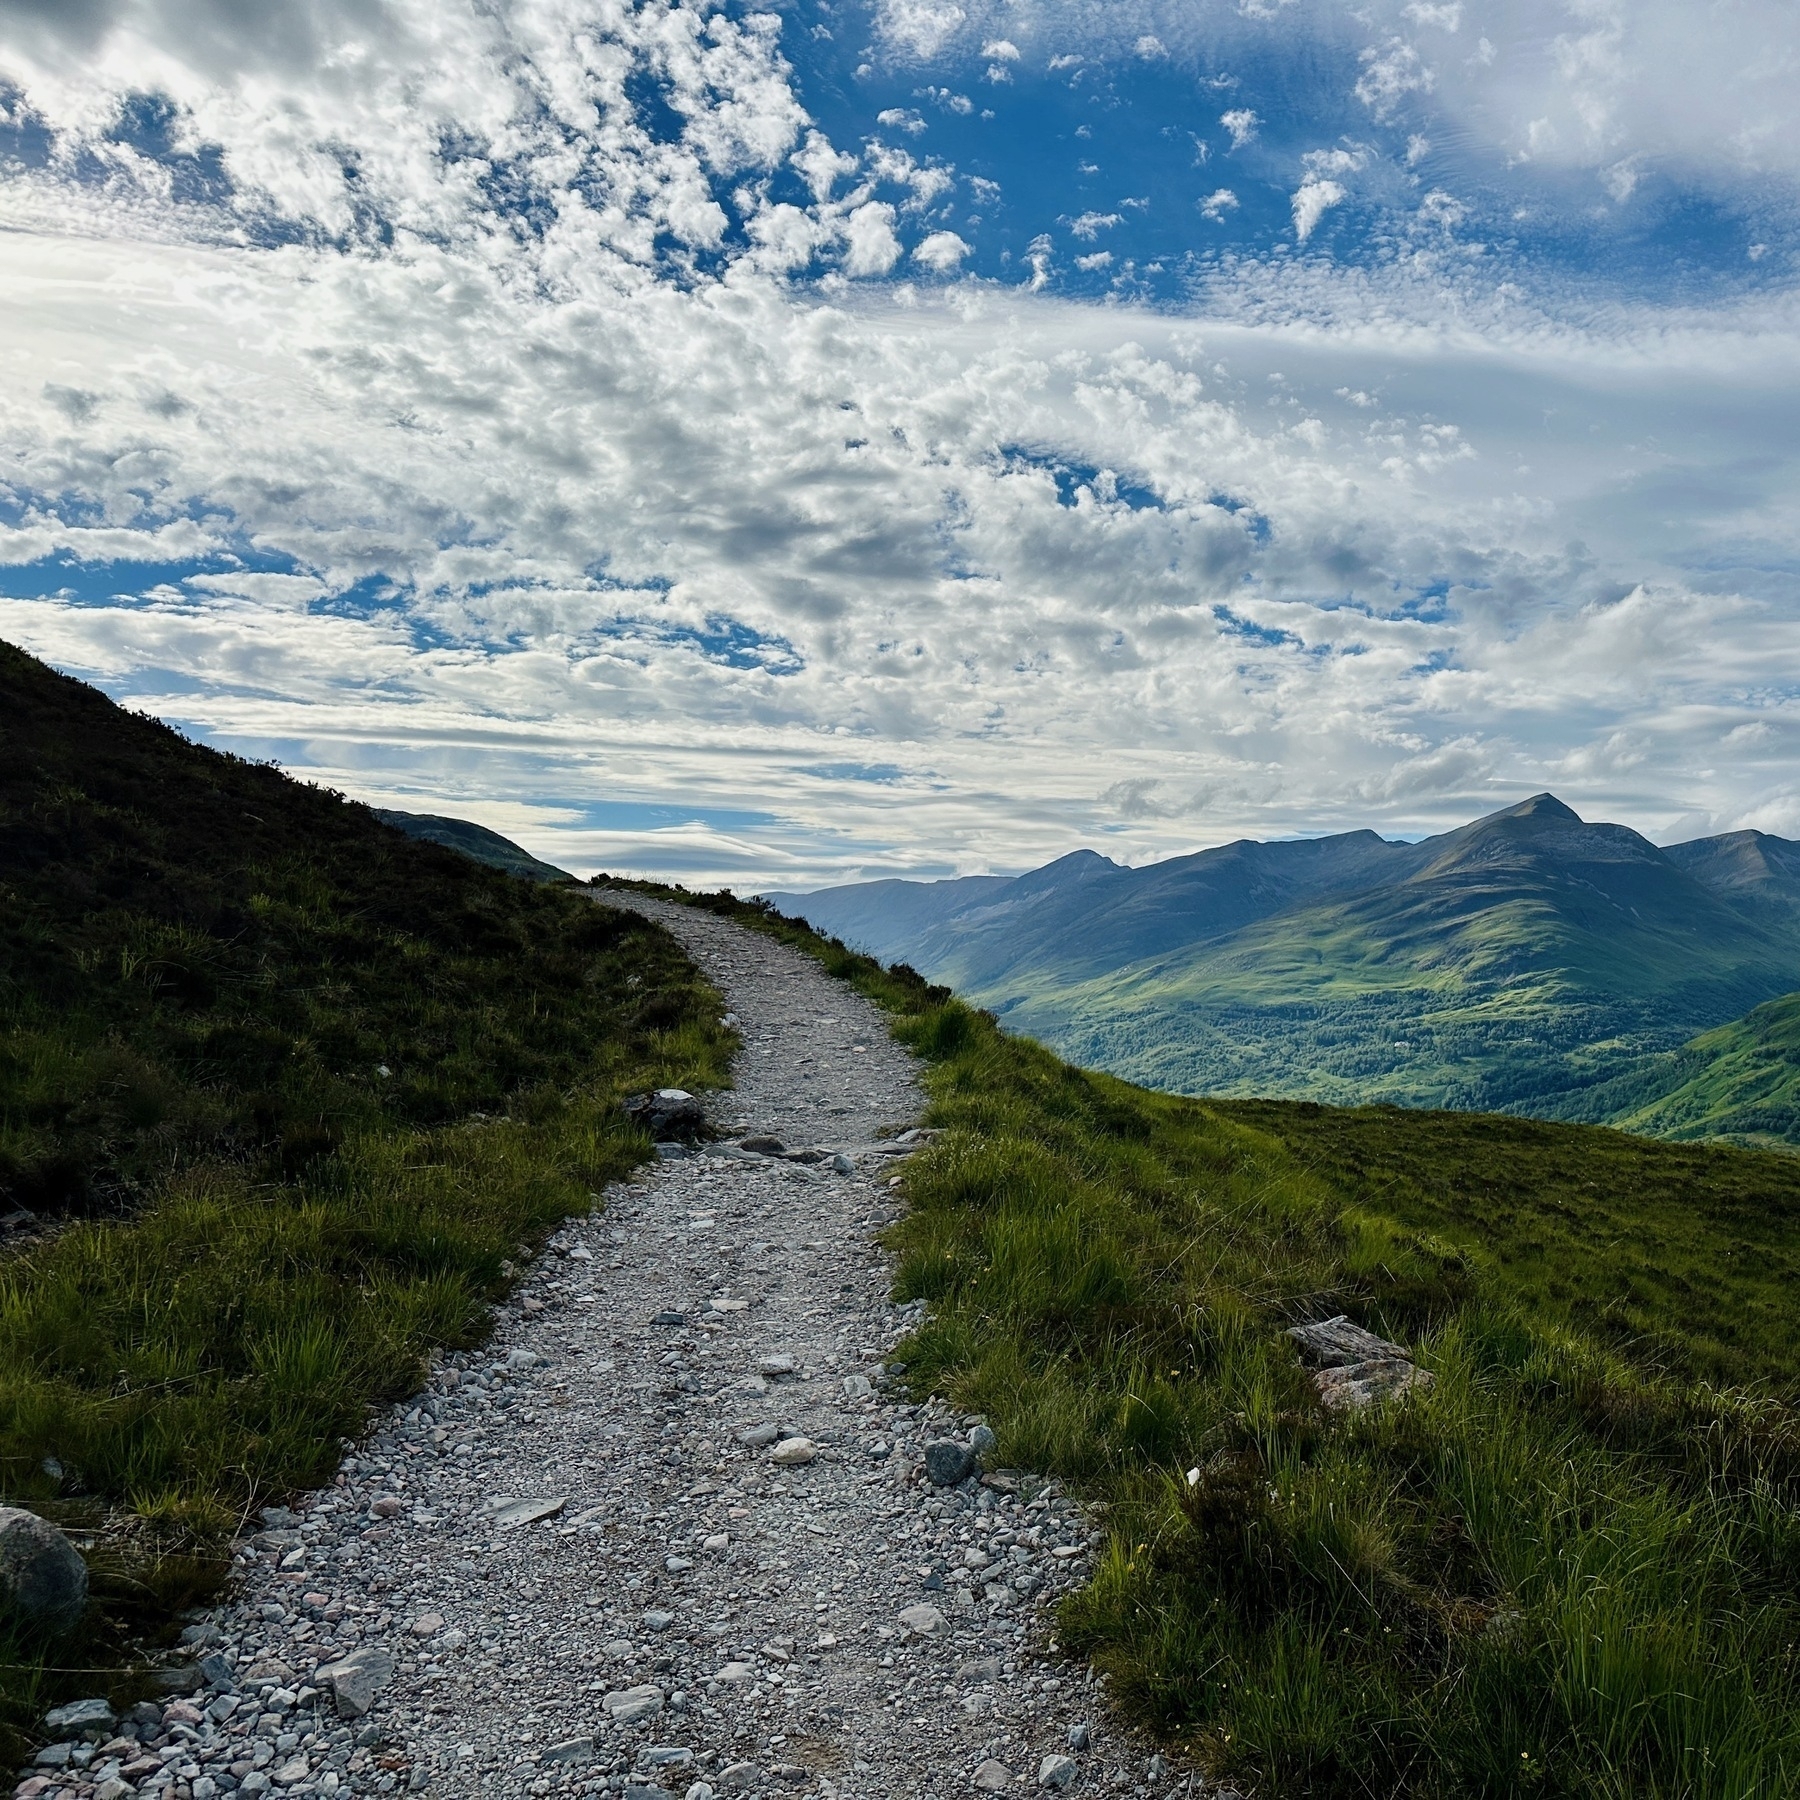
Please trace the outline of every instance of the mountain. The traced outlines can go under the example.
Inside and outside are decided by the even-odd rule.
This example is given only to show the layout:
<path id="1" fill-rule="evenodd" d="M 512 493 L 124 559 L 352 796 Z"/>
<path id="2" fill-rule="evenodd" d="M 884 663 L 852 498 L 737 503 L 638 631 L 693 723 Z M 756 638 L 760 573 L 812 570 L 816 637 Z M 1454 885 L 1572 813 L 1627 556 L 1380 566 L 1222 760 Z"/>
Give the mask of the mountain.
<path id="1" fill-rule="evenodd" d="M 1663 850 L 1627 827 L 1587 821 L 1545 794 L 1414 845 L 1362 831 L 1284 843 L 1239 842 L 1135 870 L 1081 851 L 1013 880 L 870 884 L 784 899 L 812 924 L 946 982 L 1072 1059 L 1175 1091 L 1587 1115 L 1581 1096 L 1800 984 L 1800 846 L 1748 832 Z"/>
<path id="2" fill-rule="evenodd" d="M 390 809 L 374 809 L 377 818 L 411 836 L 452 849 L 478 862 L 534 881 L 561 882 L 576 879 L 565 871 L 545 863 L 502 835 L 472 822 L 445 816 L 416 814 Z"/>

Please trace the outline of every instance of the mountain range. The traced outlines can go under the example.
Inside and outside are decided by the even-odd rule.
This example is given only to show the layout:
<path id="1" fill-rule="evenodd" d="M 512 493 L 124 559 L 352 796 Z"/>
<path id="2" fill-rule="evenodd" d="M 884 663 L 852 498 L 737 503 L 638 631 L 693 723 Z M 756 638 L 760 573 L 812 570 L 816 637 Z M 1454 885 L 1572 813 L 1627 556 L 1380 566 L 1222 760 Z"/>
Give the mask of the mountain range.
<path id="1" fill-rule="evenodd" d="M 1308 840 L 1233 843 L 1134 870 L 1083 849 L 1019 877 L 981 876 L 931 883 L 889 880 L 770 898 L 860 950 L 912 964 L 1074 1060 L 1172 1091 L 1487 1110 L 1624 1121 L 1662 1134 L 1800 1141 L 1782 1072 L 1795 1021 L 1765 1004 L 1800 989 L 1800 844 L 1748 830 L 1661 848 L 1626 826 L 1587 822 L 1551 794 L 1542 794 L 1442 835 L 1396 843 L 1365 829 Z"/>

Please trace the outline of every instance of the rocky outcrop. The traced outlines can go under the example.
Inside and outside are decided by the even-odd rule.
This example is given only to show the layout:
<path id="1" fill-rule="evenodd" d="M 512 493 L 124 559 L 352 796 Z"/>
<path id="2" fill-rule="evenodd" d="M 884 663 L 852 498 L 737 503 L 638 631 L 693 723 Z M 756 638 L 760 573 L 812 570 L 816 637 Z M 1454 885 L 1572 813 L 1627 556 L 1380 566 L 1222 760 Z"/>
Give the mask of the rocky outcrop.
<path id="1" fill-rule="evenodd" d="M 1337 1315 L 1329 1319 L 1290 1328 L 1285 1334 L 1296 1343 L 1303 1361 L 1310 1365 L 1312 1383 L 1322 1405 L 1333 1412 L 1353 1412 L 1431 1385 L 1431 1373 L 1417 1367 L 1404 1348 L 1353 1323 L 1346 1315 Z"/>

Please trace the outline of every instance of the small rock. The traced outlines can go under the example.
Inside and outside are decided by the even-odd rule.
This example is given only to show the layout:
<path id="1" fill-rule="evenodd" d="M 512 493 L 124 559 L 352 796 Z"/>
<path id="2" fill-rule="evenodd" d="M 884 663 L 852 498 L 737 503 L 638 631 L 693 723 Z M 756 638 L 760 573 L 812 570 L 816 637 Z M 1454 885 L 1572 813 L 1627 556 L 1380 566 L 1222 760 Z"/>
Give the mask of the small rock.
<path id="1" fill-rule="evenodd" d="M 902 1610 L 898 1615 L 898 1622 L 906 1632 L 915 1636 L 930 1637 L 941 1635 L 948 1630 L 948 1623 L 943 1613 L 935 1606 L 928 1603 L 917 1603 Z"/>
<path id="2" fill-rule="evenodd" d="M 985 1424 L 979 1424 L 971 1432 L 969 1440 L 969 1448 L 972 1459 L 983 1462 L 997 1451 L 997 1439 L 993 1431 Z"/>
<path id="3" fill-rule="evenodd" d="M 989 1758 L 980 1764 L 973 1773 L 972 1784 L 979 1792 L 1000 1792 L 1010 1787 L 1014 1779 L 1013 1772 L 997 1759 Z"/>
<path id="4" fill-rule="evenodd" d="M 1316 1367 L 1342 1367 L 1373 1360 L 1409 1360 L 1403 1347 L 1383 1339 L 1352 1323 L 1346 1315 L 1340 1314 L 1323 1321 L 1289 1328 L 1284 1334 L 1295 1341 L 1304 1360 Z"/>
<path id="5" fill-rule="evenodd" d="M 117 1714 L 105 1698 L 89 1698 L 63 1704 L 44 1714 L 44 1724 L 49 1731 L 60 1736 L 72 1736 L 93 1732 L 112 1733 Z"/>
<path id="6" fill-rule="evenodd" d="M 710 1552 L 719 1552 L 727 1549 L 730 1541 L 728 1533 L 715 1533 L 703 1539 L 703 1548 Z"/>
<path id="7" fill-rule="evenodd" d="M 780 1441 L 771 1453 L 771 1461 L 780 1466 L 789 1467 L 806 1465 L 814 1461 L 818 1453 L 817 1448 L 811 1440 L 803 1436 L 793 1436 Z"/>
<path id="8" fill-rule="evenodd" d="M 669 1555 L 665 1560 L 665 1571 L 672 1574 L 686 1573 L 695 1567 L 691 1559 L 678 1555 Z"/>
<path id="9" fill-rule="evenodd" d="M 1310 1378 L 1322 1404 L 1327 1410 L 1340 1413 L 1364 1410 L 1383 1400 L 1400 1398 L 1413 1391 L 1431 1387 L 1433 1376 L 1403 1357 L 1372 1360 L 1341 1366 L 1330 1366 L 1315 1370 Z"/>
<path id="10" fill-rule="evenodd" d="M 430 1638 L 442 1630 L 445 1624 L 444 1618 L 440 1614 L 428 1613 L 414 1619 L 408 1628 L 411 1635 L 421 1639 Z"/>
<path id="11" fill-rule="evenodd" d="M 373 1516 L 384 1519 L 393 1519 L 403 1510 L 401 1499 L 391 1494 L 382 1494 L 375 1497 L 370 1504 L 369 1511 Z"/>
<path id="12" fill-rule="evenodd" d="M 831 1159 L 831 1166 L 834 1172 L 840 1175 L 851 1175 L 855 1173 L 855 1164 L 849 1156 L 841 1152 L 833 1155 Z"/>
<path id="13" fill-rule="evenodd" d="M 755 1153 L 774 1156 L 784 1155 L 786 1150 L 784 1142 L 777 1137 L 766 1135 L 756 1135 L 740 1139 L 740 1147 Z"/>
<path id="14" fill-rule="evenodd" d="M 685 1313 L 671 1309 L 666 1309 L 654 1314 L 652 1325 L 674 1327 L 686 1325 L 688 1321 Z"/>
<path id="15" fill-rule="evenodd" d="M 124 1800 L 135 1791 L 130 1783 L 117 1776 L 111 1776 L 98 1783 L 93 1790 L 94 1800 Z M 210 1791 L 216 1791 L 215 1785 L 208 1779 L 203 1777 Z M 197 1791 L 198 1784 L 195 1784 L 195 1789 L 190 1791 Z"/>
<path id="16" fill-rule="evenodd" d="M 377 1646 L 364 1646 L 336 1662 L 321 1666 L 312 1675 L 314 1686 L 332 1693 L 340 1716 L 357 1719 L 369 1711 L 377 1694 L 391 1681 L 395 1667 L 393 1656 Z"/>
<path id="17" fill-rule="evenodd" d="M 290 1787 L 306 1780 L 311 1771 L 306 1755 L 299 1754 L 276 1767 L 271 1774 L 274 1784 L 279 1787 Z"/>
<path id="18" fill-rule="evenodd" d="M 728 1687 L 740 1687 L 749 1684 L 755 1680 L 755 1671 L 751 1665 L 740 1661 L 731 1661 L 718 1670 L 716 1678 L 720 1683 Z"/>
<path id="19" fill-rule="evenodd" d="M 738 1441 L 753 1449 L 765 1448 L 777 1442 L 782 1436 L 780 1428 L 773 1424 L 763 1424 L 746 1428 L 737 1433 Z"/>
<path id="20" fill-rule="evenodd" d="M 1070 1726 L 1067 1735 L 1067 1748 L 1072 1754 L 1087 1751 L 1091 1745 L 1091 1731 L 1087 1723 L 1079 1722 Z"/>
<path id="21" fill-rule="evenodd" d="M 696 1097 L 684 1090 L 668 1088 L 628 1097 L 622 1105 L 627 1117 L 648 1129 L 655 1139 L 693 1139 L 704 1131 L 706 1123 L 704 1107 Z"/>
<path id="22" fill-rule="evenodd" d="M 758 1780 L 760 1773 L 758 1765 L 748 1761 L 741 1761 L 727 1766 L 718 1773 L 717 1784 L 722 1791 L 730 1792 L 746 1789 Z"/>
<path id="23" fill-rule="evenodd" d="M 614 1691 L 603 1696 L 601 1706 L 617 1725 L 631 1725 L 655 1716 L 662 1711 L 667 1697 L 663 1689 L 651 1684 L 643 1684 L 629 1689 Z"/>
<path id="24" fill-rule="evenodd" d="M 643 1613 L 642 1622 L 645 1628 L 652 1632 L 663 1632 L 674 1623 L 675 1615 L 671 1612 L 659 1610 L 651 1610 Z"/>
<path id="25" fill-rule="evenodd" d="M 928 1478 L 936 1486 L 956 1486 L 972 1473 L 974 1460 L 967 1446 L 952 1439 L 937 1439 L 927 1442 L 924 1448 L 924 1464 Z"/>
<path id="26" fill-rule="evenodd" d="M 31 1625 L 55 1631 L 67 1630 L 78 1622 L 87 1604 L 88 1574 L 86 1563 L 60 1529 L 37 1515 L 20 1508 L 0 1507 L 0 1609 Z"/>
<path id="27" fill-rule="evenodd" d="M 1078 1765 L 1073 1758 L 1065 1755 L 1052 1754 L 1046 1756 L 1040 1764 L 1037 1780 L 1039 1787 L 1048 1791 L 1059 1792 L 1069 1788 L 1078 1774 Z"/>
<path id="28" fill-rule="evenodd" d="M 539 1498 L 494 1497 L 487 1501 L 485 1509 L 495 1525 L 503 1527 L 521 1526 L 539 1522 L 559 1515 L 566 1507 L 568 1495 Z"/>
<path id="29" fill-rule="evenodd" d="M 584 1736 L 563 1740 L 546 1748 L 540 1755 L 540 1763 L 572 1763 L 590 1758 L 594 1748 L 592 1738 Z"/>
<path id="30" fill-rule="evenodd" d="M 715 1791 L 709 1783 L 703 1780 L 698 1780 L 691 1784 L 686 1793 L 685 1800 L 715 1800 Z"/>
<path id="31" fill-rule="evenodd" d="M 867 1375 L 855 1374 L 843 1378 L 842 1388 L 846 1397 L 853 1399 L 869 1398 L 872 1393 L 872 1383 Z"/>
<path id="32" fill-rule="evenodd" d="M 792 1354 L 779 1353 L 762 1356 L 758 1361 L 757 1372 L 766 1378 L 777 1379 L 794 1376 L 797 1372 L 796 1359 Z"/>

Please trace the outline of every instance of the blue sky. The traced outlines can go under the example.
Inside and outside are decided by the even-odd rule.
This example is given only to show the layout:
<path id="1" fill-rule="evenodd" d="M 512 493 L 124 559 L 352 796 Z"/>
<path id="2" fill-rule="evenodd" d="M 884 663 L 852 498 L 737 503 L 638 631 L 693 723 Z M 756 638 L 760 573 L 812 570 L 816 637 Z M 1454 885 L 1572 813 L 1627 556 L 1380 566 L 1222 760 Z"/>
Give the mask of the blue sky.
<path id="1" fill-rule="evenodd" d="M 388 804 L 476 816 L 557 861 L 782 887 L 884 872 L 1022 868 L 1085 842 L 1134 862 L 1245 834 L 1434 829 L 1541 788 L 1665 838 L 1749 824 L 1800 836 L 1796 256 L 1800 32 L 1788 5 L 1607 0 L 1186 0 L 837 0 L 785 5 L 299 0 L 273 16 L 248 0 L 11 0 L 0 29 L 0 633 L 201 736 Z"/>

